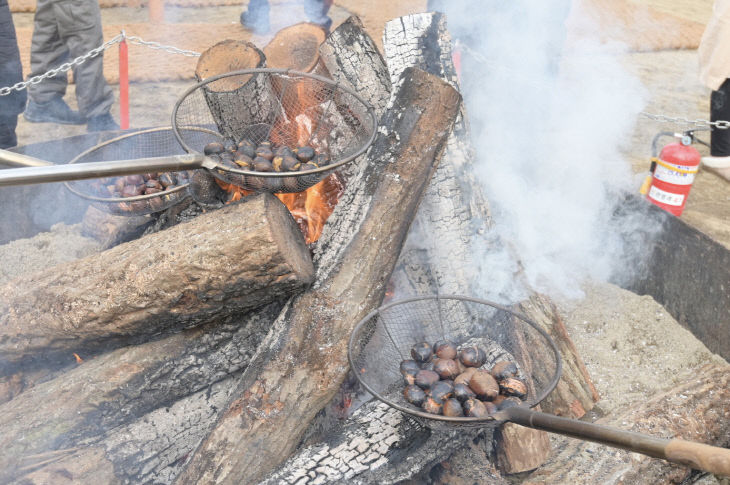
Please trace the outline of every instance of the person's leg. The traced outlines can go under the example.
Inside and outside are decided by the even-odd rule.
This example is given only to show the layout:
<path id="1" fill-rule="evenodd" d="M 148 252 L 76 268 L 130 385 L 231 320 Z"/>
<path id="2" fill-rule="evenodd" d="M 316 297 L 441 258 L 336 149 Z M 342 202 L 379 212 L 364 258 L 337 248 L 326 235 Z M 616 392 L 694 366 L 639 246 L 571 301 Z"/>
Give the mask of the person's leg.
<path id="1" fill-rule="evenodd" d="M 52 0 L 37 0 L 36 5 L 36 12 L 34 18 L 34 26 L 31 47 L 31 70 L 29 77 L 41 75 L 65 62 L 68 58 L 68 50 L 61 40 L 58 30 Z M 37 103 L 41 104 L 46 103 L 57 97 L 63 97 L 66 91 L 67 83 L 67 73 L 61 73 L 28 88 L 30 98 Z"/>
<path id="2" fill-rule="evenodd" d="M 711 98 L 711 121 L 730 121 L 730 79 L 726 79 L 717 91 L 713 91 Z M 715 157 L 730 157 L 730 129 L 720 129 L 714 128 L 711 137 L 711 155 Z"/>
<path id="3" fill-rule="evenodd" d="M 0 87 L 12 86 L 17 83 L 22 81 L 22 69 L 14 26 L 7 0 L 0 0 Z M 17 145 L 15 129 L 17 125 L 17 115 L 23 112 L 26 101 L 26 90 L 16 90 L 5 96 L 0 96 L 0 148 L 8 148 Z"/>
<path id="4" fill-rule="evenodd" d="M 270 28 L 270 23 L 269 19 L 270 11 L 269 0 L 250 0 L 246 11 L 242 12 L 240 17 L 240 21 L 243 26 L 252 30 L 258 34 L 264 34 L 268 32 Z"/>
<path id="5" fill-rule="evenodd" d="M 327 14 L 328 11 L 332 3 L 331 0 L 304 0 L 304 7 L 305 13 L 310 23 L 311 22 L 320 25 L 329 32 L 332 22 L 331 18 Z"/>
<path id="6" fill-rule="evenodd" d="M 72 57 L 78 57 L 103 44 L 103 36 L 100 10 L 97 0 L 55 0 L 54 9 L 58 23 L 59 33 L 62 40 L 68 48 Z M 103 75 L 103 53 L 91 58 L 74 68 L 75 91 L 80 114 L 92 124 L 94 119 L 101 117 L 112 123 L 100 129 L 119 129 L 109 113 L 114 101 L 114 96 Z"/>

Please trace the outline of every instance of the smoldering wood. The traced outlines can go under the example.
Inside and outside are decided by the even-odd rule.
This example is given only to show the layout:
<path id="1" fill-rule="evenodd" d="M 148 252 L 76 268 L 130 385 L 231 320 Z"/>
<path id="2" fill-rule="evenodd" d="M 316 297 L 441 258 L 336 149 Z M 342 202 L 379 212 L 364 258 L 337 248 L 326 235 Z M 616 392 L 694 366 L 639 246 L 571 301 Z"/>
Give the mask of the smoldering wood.
<path id="1" fill-rule="evenodd" d="M 121 426 L 150 426 L 145 415 L 161 407 L 166 408 L 182 398 L 207 388 L 217 381 L 227 379 L 247 366 L 285 302 L 277 301 L 243 316 L 233 317 L 175 334 L 167 338 L 117 350 L 83 362 L 75 368 L 53 379 L 31 387 L 0 407 L 0 427 L 4 430 L 0 439 L 0 482 L 17 477 L 35 456 L 72 449 L 82 462 L 71 464 L 75 459 L 63 457 L 72 469 L 103 467 L 104 463 L 111 463 L 122 478 L 139 464 L 133 466 L 124 460 L 131 459 L 127 454 L 90 452 L 101 446 L 104 440 L 125 440 L 114 431 Z M 195 434 L 199 439 L 177 444 L 185 452 L 171 455 L 171 443 L 179 439 L 182 425 L 168 414 L 166 419 L 159 420 L 153 431 L 135 434 L 136 450 L 145 455 L 145 462 L 162 466 L 180 458 L 198 444 L 203 434 Z M 208 410 L 203 409 L 206 403 L 200 402 L 198 412 L 213 417 L 223 404 L 216 400 Z"/>
<path id="2" fill-rule="evenodd" d="M 418 292 L 428 291 L 455 294 L 479 294 L 480 256 L 484 251 L 484 241 L 478 236 L 488 231 L 491 221 L 490 209 L 482 188 L 474 177 L 475 157 L 463 102 L 453 129 L 449 136 L 443 157 L 419 208 L 414 227 L 399 261 L 406 284 Z M 404 16 L 387 22 L 384 33 L 384 50 L 392 83 L 406 67 L 417 67 L 440 77 L 458 89 L 458 79 L 452 59 L 451 40 L 442 14 L 431 12 Z M 425 279 L 419 268 L 425 268 L 428 275 Z M 435 283 L 435 287 L 424 287 L 430 280 Z"/>
<path id="3" fill-rule="evenodd" d="M 520 311 L 546 331 L 556 344 L 560 352 L 563 365 L 562 375 L 555 389 L 540 404 L 542 412 L 573 418 L 581 418 L 587 411 L 591 410 L 600 397 L 580 356 L 554 303 L 544 295 L 536 295 L 516 306 Z M 541 377 L 542 382 L 546 380 L 545 373 L 551 369 L 543 364 L 555 359 L 546 347 L 533 344 L 530 334 L 514 334 L 514 338 L 520 341 L 521 356 L 520 360 L 529 366 L 529 374 Z"/>
<path id="4" fill-rule="evenodd" d="M 317 249 L 317 276 L 313 287 L 299 297 L 283 312 L 244 375 L 237 396 L 193 457 L 178 483 L 249 483 L 260 479 L 293 451 L 311 419 L 335 394 L 347 371 L 346 351 L 348 338 L 355 323 L 382 301 L 386 284 L 422 193 L 440 157 L 446 137 L 455 117 L 459 100 L 458 92 L 442 81 L 420 70 L 409 69 L 404 72 L 404 80 L 383 121 L 380 133 L 368 155 L 369 162 L 348 185 L 344 194 L 328 221 Z"/>
<path id="5" fill-rule="evenodd" d="M 154 223 L 154 219 L 148 216 L 123 216 L 111 214 L 93 206 L 89 206 L 82 220 L 81 233 L 85 236 L 92 238 L 98 241 L 102 250 L 108 249 L 121 243 L 132 240 L 142 235 L 148 226 Z"/>
<path id="6" fill-rule="evenodd" d="M 724 363 L 707 365 L 699 370 L 692 370 L 678 377 L 679 384 L 646 401 L 632 405 L 619 414 L 600 419 L 596 423 L 665 438 L 679 438 L 724 447 L 730 446 L 730 423 L 726 418 L 730 413 L 730 366 Z M 580 483 L 590 476 L 592 482 L 610 484 L 633 483 L 683 483 L 693 474 L 691 469 L 662 460 L 589 442 L 564 438 L 557 447 L 556 451 L 545 465 L 531 474 L 523 483 L 532 484 L 565 483 Z"/>
<path id="7" fill-rule="evenodd" d="M 351 16 L 329 35 L 319 49 L 320 61 L 334 80 L 350 88 L 364 99 L 373 109 L 378 120 L 383 116 L 391 94 L 391 84 L 386 65 L 373 40 L 365 30 L 359 17 Z M 358 160 L 341 167 L 338 171 L 346 182 L 357 172 L 358 168 L 367 158 L 363 154 Z M 326 110 L 328 124 L 332 126 L 341 126 L 346 129 L 347 125 L 344 121 L 344 115 L 337 110 Z M 339 136 L 333 140 L 337 142 Z"/>
<path id="8" fill-rule="evenodd" d="M 0 287 L 0 352 L 7 367 L 35 356 L 47 361 L 52 355 L 98 352 L 100 348 L 129 343 L 247 311 L 303 290 L 313 279 L 314 271 L 310 254 L 296 223 L 282 203 L 271 194 L 263 194 L 200 216 L 191 221 L 76 261 L 51 268 L 47 271 L 20 277 Z"/>

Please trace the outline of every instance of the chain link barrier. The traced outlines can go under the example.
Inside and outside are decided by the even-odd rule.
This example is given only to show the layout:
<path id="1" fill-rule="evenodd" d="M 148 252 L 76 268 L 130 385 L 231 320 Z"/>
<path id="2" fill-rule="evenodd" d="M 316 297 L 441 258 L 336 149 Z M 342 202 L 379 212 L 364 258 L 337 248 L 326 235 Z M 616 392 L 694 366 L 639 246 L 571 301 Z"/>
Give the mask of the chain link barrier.
<path id="1" fill-rule="evenodd" d="M 702 119 L 696 119 L 692 120 L 680 117 L 669 117 L 669 116 L 653 114 L 645 112 L 641 112 L 640 114 L 645 117 L 661 123 L 670 123 L 688 125 L 693 125 L 700 128 L 730 129 L 730 121 L 720 120 L 714 122 Z"/>
<path id="2" fill-rule="evenodd" d="M 69 62 L 64 63 L 54 69 L 52 69 L 43 74 L 30 78 L 26 81 L 17 83 L 12 86 L 4 87 L 0 88 L 0 96 L 5 96 L 10 94 L 14 91 L 20 91 L 29 87 L 29 86 L 38 84 L 45 80 L 66 72 L 94 57 L 100 54 L 114 45 L 126 40 L 131 44 L 139 45 L 153 49 L 186 56 L 191 57 L 199 57 L 200 53 L 194 51 L 186 50 L 156 42 L 146 41 L 137 36 L 129 36 L 123 31 L 113 38 L 85 54 L 78 57 Z"/>

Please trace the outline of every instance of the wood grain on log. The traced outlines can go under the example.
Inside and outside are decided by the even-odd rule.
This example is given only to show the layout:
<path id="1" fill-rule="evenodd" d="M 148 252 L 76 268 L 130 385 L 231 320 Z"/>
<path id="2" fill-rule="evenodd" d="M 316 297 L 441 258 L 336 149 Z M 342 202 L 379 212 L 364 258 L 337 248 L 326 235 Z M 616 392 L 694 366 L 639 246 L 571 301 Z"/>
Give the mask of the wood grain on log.
<path id="1" fill-rule="evenodd" d="M 83 362 L 75 368 L 51 380 L 35 385 L 0 407 L 0 482 L 21 473 L 39 455 L 54 453 L 59 455 L 68 449 L 78 450 L 78 460 L 93 460 L 69 465 L 72 469 L 102 467 L 103 463 L 113 464 L 123 478 L 135 467 L 126 462 L 127 454 L 110 453 L 99 455 L 88 452 L 105 440 L 125 440 L 113 431 L 120 426 L 148 426 L 145 415 L 161 407 L 165 408 L 181 398 L 204 389 L 244 368 L 249 362 L 284 304 L 278 301 L 243 316 L 205 325 L 137 346 L 126 347 Z M 170 443 L 180 439 L 183 423 L 178 423 L 168 414 L 167 420 L 159 420 L 153 431 L 135 434 L 136 452 L 144 454 L 147 463 L 179 460 L 183 455 L 172 456 Z M 196 440 L 187 443 L 186 454 L 203 438 L 200 434 Z M 200 409 L 201 414 L 215 416 L 215 409 Z M 219 402 L 210 402 L 211 407 L 225 405 Z M 70 464 L 74 459 L 64 456 L 65 462 Z"/>
<path id="2" fill-rule="evenodd" d="M 319 47 L 327 37 L 324 28 L 316 24 L 304 22 L 292 25 L 278 31 L 268 44 L 263 49 L 267 66 L 273 68 L 291 69 L 302 72 L 314 72 L 319 75 L 325 73 L 316 69 L 319 59 Z"/>
<path id="3" fill-rule="evenodd" d="M 726 364 L 711 364 L 699 370 L 693 370 L 680 377 L 681 384 L 647 401 L 633 405 L 619 415 L 600 419 L 596 423 L 665 438 L 679 438 L 727 448 L 730 442 L 730 367 Z M 662 460 L 593 443 L 564 438 L 560 443 L 558 450 L 544 466 L 532 473 L 523 484 L 582 483 L 624 484 L 631 483 L 681 483 L 691 475 L 691 469 Z"/>
<path id="4" fill-rule="evenodd" d="M 527 428 L 513 423 L 506 423 L 495 432 L 498 467 L 501 471 L 508 474 L 518 473 L 536 469 L 546 461 L 550 454 L 551 449 L 548 434 L 544 431 Z"/>
<path id="5" fill-rule="evenodd" d="M 179 483 L 251 483 L 263 477 L 292 452 L 310 421 L 333 397 L 347 372 L 346 348 L 351 330 L 358 321 L 382 301 L 387 282 L 421 196 L 436 166 L 459 105 L 459 94 L 446 83 L 420 70 L 408 69 L 368 156 L 371 162 L 349 185 L 328 221 L 320 241 L 317 277 L 312 288 L 294 299 L 290 307 L 284 311 L 244 375 L 238 396 L 198 450 L 180 479 Z"/>
<path id="6" fill-rule="evenodd" d="M 191 221 L 119 246 L 98 254 L 52 268 L 47 271 L 18 278 L 0 288 L 0 352 L 6 365 L 17 363 L 33 354 L 66 354 L 98 351 L 101 345 L 115 345 L 197 325 L 219 318 L 253 309 L 302 290 L 313 280 L 314 271 L 310 254 L 296 223 L 284 205 L 270 194 L 263 194 L 200 216 Z"/>

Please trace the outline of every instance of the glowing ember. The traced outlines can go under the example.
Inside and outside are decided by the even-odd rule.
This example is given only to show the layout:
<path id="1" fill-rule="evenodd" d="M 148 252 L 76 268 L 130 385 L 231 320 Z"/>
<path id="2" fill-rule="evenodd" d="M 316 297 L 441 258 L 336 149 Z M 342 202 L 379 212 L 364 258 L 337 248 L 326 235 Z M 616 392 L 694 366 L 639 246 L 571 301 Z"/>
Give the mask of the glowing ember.
<path id="1" fill-rule="evenodd" d="M 80 364 L 84 362 L 83 360 L 78 354 L 74 353 L 73 354 L 74 358 L 75 357 L 77 363 Z"/>

